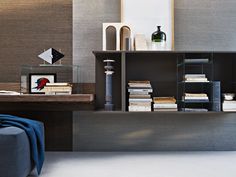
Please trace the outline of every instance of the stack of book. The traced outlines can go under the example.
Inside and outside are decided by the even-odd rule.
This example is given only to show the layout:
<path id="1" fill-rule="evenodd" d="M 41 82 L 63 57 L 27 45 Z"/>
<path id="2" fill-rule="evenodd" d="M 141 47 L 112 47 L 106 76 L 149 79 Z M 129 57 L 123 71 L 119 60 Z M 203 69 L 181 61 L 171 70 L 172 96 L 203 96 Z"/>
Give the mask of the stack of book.
<path id="1" fill-rule="evenodd" d="M 173 97 L 154 97 L 153 100 L 154 103 L 153 108 L 154 106 L 154 111 L 178 111 L 177 108 L 176 99 Z"/>
<path id="2" fill-rule="evenodd" d="M 150 81 L 129 81 L 128 85 L 129 99 L 129 105 L 128 110 L 131 112 L 140 112 L 138 111 L 145 112 L 150 112 L 152 107 L 152 99 L 150 94 L 153 92 L 152 85 L 151 87 Z"/>
<path id="3" fill-rule="evenodd" d="M 183 101 L 194 102 L 208 102 L 209 100 L 208 96 L 206 95 L 208 94 L 202 93 L 185 93 L 183 97 Z"/>
<path id="4" fill-rule="evenodd" d="M 184 82 L 209 82 L 208 79 L 207 79 L 205 74 L 185 74 L 184 77 Z"/>
<path id="5" fill-rule="evenodd" d="M 236 111 L 236 101 L 234 100 L 229 101 L 227 100 L 226 102 L 226 99 L 223 103 L 223 107 L 222 105 L 223 109 L 223 111 L 226 112 L 232 112 Z"/>
<path id="6" fill-rule="evenodd" d="M 68 83 L 47 83 L 45 87 L 43 88 L 43 92 L 44 91 L 46 95 L 71 95 L 72 93 L 72 85 Z"/>

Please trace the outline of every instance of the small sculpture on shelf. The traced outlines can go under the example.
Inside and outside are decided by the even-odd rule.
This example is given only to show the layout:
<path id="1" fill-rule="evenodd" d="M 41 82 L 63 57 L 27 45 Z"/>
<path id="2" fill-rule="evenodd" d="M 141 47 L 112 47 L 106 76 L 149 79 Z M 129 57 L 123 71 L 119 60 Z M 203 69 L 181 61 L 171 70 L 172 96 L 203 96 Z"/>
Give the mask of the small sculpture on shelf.
<path id="1" fill-rule="evenodd" d="M 53 48 L 51 48 L 45 51 L 39 55 L 38 56 L 38 57 L 50 64 L 54 64 L 56 62 L 60 60 L 61 62 L 61 60 L 64 56 L 64 54 L 62 54 L 62 53 L 58 51 Z M 45 66 L 45 63 L 44 64 Z"/>
<path id="2" fill-rule="evenodd" d="M 113 98 L 112 100 L 112 76 L 114 72 L 113 69 L 115 68 L 111 65 L 116 61 L 108 59 L 106 60 L 102 61 L 108 65 L 104 66 L 106 77 L 106 91 L 105 102 L 106 100 L 105 106 L 105 110 L 108 111 L 112 111 L 114 107 L 113 103 L 112 102 Z"/>

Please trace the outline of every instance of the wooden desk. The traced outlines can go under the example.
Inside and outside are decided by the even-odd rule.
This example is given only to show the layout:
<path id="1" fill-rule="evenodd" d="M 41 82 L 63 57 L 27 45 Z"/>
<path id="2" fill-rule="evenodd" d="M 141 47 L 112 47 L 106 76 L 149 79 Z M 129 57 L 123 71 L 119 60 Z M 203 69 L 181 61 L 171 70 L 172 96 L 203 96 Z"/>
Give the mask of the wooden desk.
<path id="1" fill-rule="evenodd" d="M 73 111 L 88 111 L 94 109 L 94 94 L 74 94 L 72 95 L 11 95 L 0 95 L 0 113 L 5 114 L 9 114 L 23 117 L 40 121 L 44 123 L 45 129 L 45 133 L 46 151 L 73 151 Z"/>

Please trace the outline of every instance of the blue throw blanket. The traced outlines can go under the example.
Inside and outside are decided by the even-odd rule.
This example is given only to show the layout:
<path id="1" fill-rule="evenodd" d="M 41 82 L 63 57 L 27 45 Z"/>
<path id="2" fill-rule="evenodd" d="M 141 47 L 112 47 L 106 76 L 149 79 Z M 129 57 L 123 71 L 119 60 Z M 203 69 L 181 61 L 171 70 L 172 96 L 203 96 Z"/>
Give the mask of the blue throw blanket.
<path id="1" fill-rule="evenodd" d="M 12 126 L 17 127 L 23 129 L 26 133 L 29 139 L 31 151 L 31 157 L 33 161 L 33 162 L 36 167 L 38 173 L 40 175 L 44 160 L 44 132 L 43 127 L 41 123 L 37 121 L 26 119 L 15 116 L 0 114 L 0 127 L 7 127 Z"/>

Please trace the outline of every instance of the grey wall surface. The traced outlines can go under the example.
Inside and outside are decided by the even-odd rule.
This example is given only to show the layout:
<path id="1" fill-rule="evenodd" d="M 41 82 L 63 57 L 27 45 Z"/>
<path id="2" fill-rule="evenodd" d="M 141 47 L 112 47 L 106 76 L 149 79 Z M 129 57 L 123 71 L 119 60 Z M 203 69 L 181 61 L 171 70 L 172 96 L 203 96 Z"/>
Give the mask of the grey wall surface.
<path id="1" fill-rule="evenodd" d="M 102 50 L 102 23 L 109 22 L 120 22 L 120 0 L 91 0 L 87 1 L 83 0 L 73 0 L 73 63 L 81 66 L 81 82 L 86 83 L 90 83 L 95 82 L 95 58 L 92 53 L 93 50 Z"/>
<path id="2" fill-rule="evenodd" d="M 236 37 L 235 33 L 236 25 L 236 1 L 232 0 L 175 0 L 175 50 L 199 50 L 228 51 L 235 51 L 236 47 Z"/>

